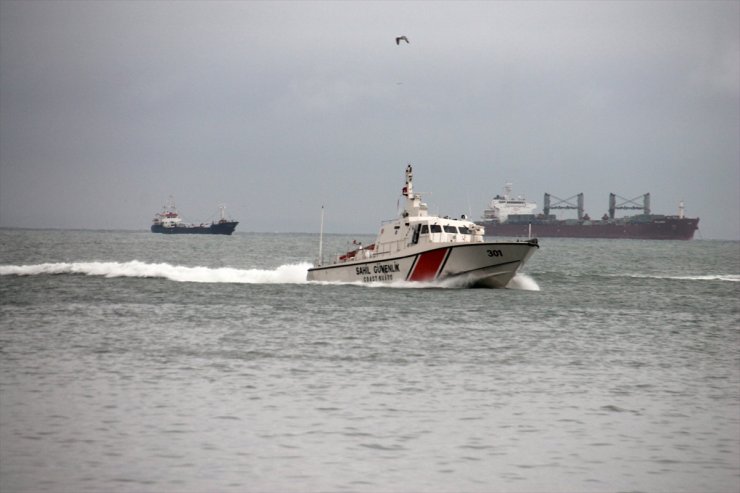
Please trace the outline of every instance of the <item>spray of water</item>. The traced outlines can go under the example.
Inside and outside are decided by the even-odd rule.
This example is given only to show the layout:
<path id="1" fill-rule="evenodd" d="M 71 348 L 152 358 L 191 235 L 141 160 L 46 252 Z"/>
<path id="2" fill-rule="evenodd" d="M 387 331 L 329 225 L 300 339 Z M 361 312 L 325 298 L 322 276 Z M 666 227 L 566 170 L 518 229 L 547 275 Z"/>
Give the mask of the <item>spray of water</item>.
<path id="1" fill-rule="evenodd" d="M 116 278 L 122 277 L 135 278 L 160 278 L 178 282 L 219 283 L 275 284 L 307 284 L 306 278 L 307 270 L 311 267 L 311 263 L 286 264 L 272 270 L 264 269 L 243 269 L 229 268 L 191 267 L 161 263 L 149 263 L 137 261 L 127 262 L 95 262 L 47 263 L 31 265 L 0 265 L 0 275 L 32 276 L 43 275 L 59 275 L 70 274 Z M 454 279 L 429 282 L 412 282 L 400 281 L 389 284 L 383 283 L 315 283 L 318 284 L 354 284 L 367 287 L 402 288 L 463 288 L 469 286 Z M 539 286 L 531 277 L 520 273 L 514 277 L 506 287 L 512 289 L 539 291 Z"/>
<path id="2" fill-rule="evenodd" d="M 13 265 L 0 266 L 0 275 L 16 275 L 21 276 L 75 274 L 109 277 L 162 278 L 179 282 L 226 283 L 285 284 L 306 283 L 306 270 L 310 267 L 310 263 L 291 264 L 283 265 L 273 270 L 197 267 L 190 267 L 160 263 L 148 263 L 137 261 L 128 262 L 95 262 L 49 263 L 17 266 Z"/>
<path id="3" fill-rule="evenodd" d="M 526 274 L 521 273 L 517 273 L 511 280 L 507 285 L 507 288 L 512 289 L 519 290 L 536 291 L 540 291 L 540 288 L 536 281 L 533 278 Z"/>

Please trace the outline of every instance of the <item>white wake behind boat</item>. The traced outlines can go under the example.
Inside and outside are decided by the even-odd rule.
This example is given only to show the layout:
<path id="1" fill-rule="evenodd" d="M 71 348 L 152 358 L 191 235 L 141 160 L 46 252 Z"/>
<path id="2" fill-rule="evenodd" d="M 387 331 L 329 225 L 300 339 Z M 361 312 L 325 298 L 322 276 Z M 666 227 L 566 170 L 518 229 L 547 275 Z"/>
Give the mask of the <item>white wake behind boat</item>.
<path id="1" fill-rule="evenodd" d="M 506 286 L 515 275 L 517 271 L 538 248 L 537 239 L 511 242 L 484 242 L 484 228 L 462 217 L 458 219 L 428 215 L 428 206 L 421 201 L 421 196 L 413 192 L 413 169 L 409 164 L 406 169 L 406 181 L 401 194 L 405 197 L 404 209 L 397 219 L 383 223 L 375 243 L 366 247 L 359 246 L 324 263 L 321 253 L 314 267 L 308 270 L 307 279 L 311 281 L 346 282 L 384 282 L 453 280 L 461 285 L 501 288 Z"/>

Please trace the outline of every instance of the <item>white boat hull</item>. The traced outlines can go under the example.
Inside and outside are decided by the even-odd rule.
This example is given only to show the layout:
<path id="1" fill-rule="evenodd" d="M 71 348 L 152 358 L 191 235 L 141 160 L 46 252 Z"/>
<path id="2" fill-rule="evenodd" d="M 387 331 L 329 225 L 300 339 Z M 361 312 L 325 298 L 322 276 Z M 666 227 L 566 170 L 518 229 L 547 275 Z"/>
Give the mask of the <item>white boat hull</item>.
<path id="1" fill-rule="evenodd" d="M 308 281 L 333 282 L 388 283 L 402 281 L 419 281 L 424 282 L 454 280 L 462 285 L 502 288 L 513 278 L 519 268 L 534 252 L 538 247 L 536 240 L 522 242 L 495 242 L 435 244 L 433 248 L 426 247 L 415 252 L 409 251 L 397 256 L 374 256 L 368 259 L 358 259 L 309 269 L 307 277 Z"/>

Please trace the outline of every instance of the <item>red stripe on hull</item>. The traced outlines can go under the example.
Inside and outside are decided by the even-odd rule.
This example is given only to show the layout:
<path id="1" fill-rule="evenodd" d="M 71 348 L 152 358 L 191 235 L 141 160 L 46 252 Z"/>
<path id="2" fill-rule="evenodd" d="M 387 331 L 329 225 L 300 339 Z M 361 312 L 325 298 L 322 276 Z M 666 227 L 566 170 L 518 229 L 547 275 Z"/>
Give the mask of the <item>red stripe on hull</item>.
<path id="1" fill-rule="evenodd" d="M 428 252 L 422 253 L 419 258 L 413 271 L 408 280 L 413 281 L 425 281 L 434 279 L 449 249 L 439 249 Z"/>

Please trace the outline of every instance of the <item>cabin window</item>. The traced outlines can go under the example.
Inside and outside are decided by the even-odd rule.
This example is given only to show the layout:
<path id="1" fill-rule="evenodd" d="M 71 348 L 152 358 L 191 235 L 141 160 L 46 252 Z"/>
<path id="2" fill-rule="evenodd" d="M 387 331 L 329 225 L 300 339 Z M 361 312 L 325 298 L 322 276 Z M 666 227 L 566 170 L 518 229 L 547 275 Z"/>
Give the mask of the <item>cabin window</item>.
<path id="1" fill-rule="evenodd" d="M 429 228 L 427 224 L 423 224 L 421 228 L 420 234 L 428 234 L 429 232 Z"/>
<path id="2" fill-rule="evenodd" d="M 411 244 L 417 244 L 419 240 L 420 232 L 421 228 L 421 224 L 416 224 L 413 229 L 413 233 L 412 237 Z"/>
<path id="3" fill-rule="evenodd" d="M 468 227 L 464 226 L 460 226 L 459 229 L 460 234 L 462 234 L 466 235 L 471 234 L 471 233 Z"/>
<path id="4" fill-rule="evenodd" d="M 446 233 L 450 233 L 457 234 L 457 232 L 458 232 L 456 227 L 451 225 L 446 225 L 444 226 L 444 230 Z"/>
<path id="5" fill-rule="evenodd" d="M 433 224 L 435 225 L 431 225 L 431 232 L 434 233 L 441 233 L 442 231 L 442 227 L 439 225 Z"/>

